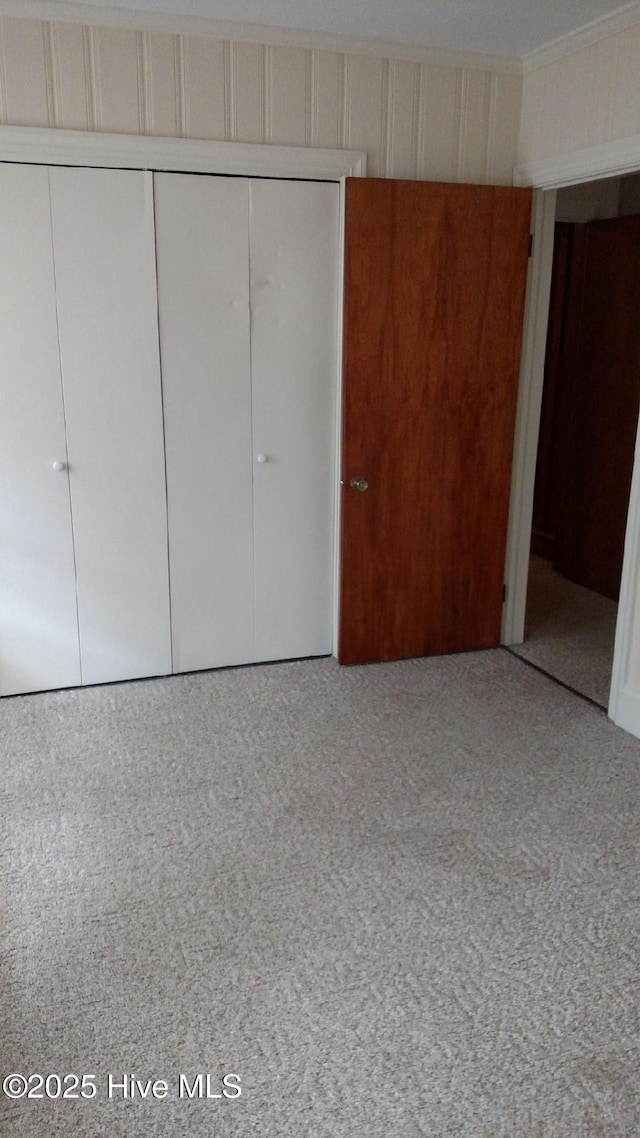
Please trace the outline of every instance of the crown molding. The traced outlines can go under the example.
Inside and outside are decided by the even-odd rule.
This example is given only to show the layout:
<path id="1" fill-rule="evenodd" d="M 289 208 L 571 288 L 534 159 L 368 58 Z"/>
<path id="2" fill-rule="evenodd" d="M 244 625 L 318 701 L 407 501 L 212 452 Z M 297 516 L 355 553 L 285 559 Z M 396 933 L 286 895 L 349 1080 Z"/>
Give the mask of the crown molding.
<path id="1" fill-rule="evenodd" d="M 223 21 L 195 17 L 127 10 L 114 7 L 98 7 L 70 0 L 0 0 L 0 17 L 5 16 L 56 23 L 69 23 L 98 27 L 115 27 L 139 31 L 154 30 L 171 34 L 240 42 L 250 42 L 325 51 L 405 60 L 435 65 L 518 75 L 522 75 L 522 63 L 519 57 L 471 52 L 460 52 L 418 43 L 412 44 L 283 28 L 260 24 Z"/>
<path id="2" fill-rule="evenodd" d="M 633 0 L 614 13 L 595 19 L 582 27 L 557 38 L 522 57 L 457 51 L 421 43 L 407 43 L 322 33 L 253 23 L 235 22 L 112 7 L 96 7 L 78 0 L 0 0 L 0 16 L 56 23 L 69 23 L 97 27 L 112 27 L 232 41 L 258 43 L 421 62 L 426 64 L 518 75 L 527 74 L 575 52 L 640 24 L 640 0 Z"/>
<path id="3" fill-rule="evenodd" d="M 527 74 L 582 49 L 592 46 L 602 40 L 620 33 L 640 23 L 640 0 L 632 0 L 632 2 L 615 12 L 592 21 L 580 28 L 556 39 L 524 56 L 521 61 L 523 73 Z"/>

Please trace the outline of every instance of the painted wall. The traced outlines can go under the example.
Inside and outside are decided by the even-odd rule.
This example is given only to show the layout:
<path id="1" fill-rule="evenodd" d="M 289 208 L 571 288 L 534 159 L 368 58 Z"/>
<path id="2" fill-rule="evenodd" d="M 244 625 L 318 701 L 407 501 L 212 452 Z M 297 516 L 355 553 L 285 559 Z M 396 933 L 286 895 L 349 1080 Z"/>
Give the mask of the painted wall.
<path id="1" fill-rule="evenodd" d="M 0 20 L 0 123 L 234 141 L 361 149 L 369 154 L 369 175 L 510 184 L 516 157 L 522 80 L 519 75 L 471 67 L 275 45 L 239 42 L 110 27 L 90 27 L 6 17 Z"/>
<path id="2" fill-rule="evenodd" d="M 640 85 L 638 78 L 640 63 L 640 25 L 634 25 L 557 59 L 541 63 L 525 73 L 523 87 L 519 163 L 523 164 L 556 156 L 640 133 Z"/>

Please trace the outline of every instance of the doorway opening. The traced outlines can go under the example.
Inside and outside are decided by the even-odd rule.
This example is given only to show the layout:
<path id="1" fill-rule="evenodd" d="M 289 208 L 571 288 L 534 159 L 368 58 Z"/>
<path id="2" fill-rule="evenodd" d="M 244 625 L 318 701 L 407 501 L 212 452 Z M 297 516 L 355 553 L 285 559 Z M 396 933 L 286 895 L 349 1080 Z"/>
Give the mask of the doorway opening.
<path id="1" fill-rule="evenodd" d="M 524 642 L 512 651 L 604 708 L 608 708 L 622 567 L 640 397 L 640 324 L 636 318 L 640 301 L 640 173 L 571 186 L 557 192 L 553 263 L 540 428 L 538 444 Z"/>

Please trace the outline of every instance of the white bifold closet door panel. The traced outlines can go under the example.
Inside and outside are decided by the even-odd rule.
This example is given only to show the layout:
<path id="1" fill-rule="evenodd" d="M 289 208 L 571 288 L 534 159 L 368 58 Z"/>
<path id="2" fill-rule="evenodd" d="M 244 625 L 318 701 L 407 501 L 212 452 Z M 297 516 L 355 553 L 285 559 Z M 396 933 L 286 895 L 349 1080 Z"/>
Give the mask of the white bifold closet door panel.
<path id="1" fill-rule="evenodd" d="M 49 200 L 49 172 L 45 166 L 0 165 L 0 445 L 2 456 L 2 476 L 0 484 L 0 695 L 80 684 L 80 672 L 73 545 L 58 342 Z"/>
<path id="2" fill-rule="evenodd" d="M 159 173 L 155 175 L 158 289 L 164 398 L 174 670 L 181 671 L 244 663 L 253 659 L 253 579 L 250 325 L 248 271 L 248 182 L 244 179 Z"/>
<path id="3" fill-rule="evenodd" d="M 331 651 L 339 186 L 158 173 L 155 177 L 159 308 L 165 418 L 174 666 L 178 670 L 325 653 Z"/>
<path id="4" fill-rule="evenodd" d="M 339 234 L 339 186 L 334 183 L 252 180 L 250 187 L 252 414 L 254 455 L 263 454 L 268 461 L 254 466 L 255 656 L 257 660 L 328 654 L 332 647 L 336 392 Z"/>
<path id="5" fill-rule="evenodd" d="M 52 217 L 59 330 L 77 576 L 77 593 L 83 684 L 95 683 L 171 672 L 166 503 L 157 314 L 152 174 L 135 171 L 53 168 L 50 172 Z"/>

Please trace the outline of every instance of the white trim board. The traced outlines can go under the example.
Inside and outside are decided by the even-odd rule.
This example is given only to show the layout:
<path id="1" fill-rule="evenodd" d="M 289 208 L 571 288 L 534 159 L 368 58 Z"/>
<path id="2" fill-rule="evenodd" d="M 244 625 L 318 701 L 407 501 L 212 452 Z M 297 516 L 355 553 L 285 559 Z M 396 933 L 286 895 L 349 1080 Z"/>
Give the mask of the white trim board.
<path id="1" fill-rule="evenodd" d="M 510 645 L 523 643 L 524 634 L 535 477 L 542 396 L 551 277 L 556 199 L 555 190 L 548 193 L 535 191 L 532 212 L 534 239 L 527 286 L 520 384 L 516 423 L 505 575 L 506 595 L 502 626 L 502 643 Z"/>
<path id="2" fill-rule="evenodd" d="M 515 185 L 533 185 L 543 203 L 535 208 L 534 257 L 538 286 L 532 285 L 525 321 L 525 340 L 515 444 L 507 568 L 507 602 L 503 627 L 503 644 L 521 643 L 523 637 L 530 536 L 530 506 L 532 502 L 539 423 L 549 301 L 549 288 L 553 251 L 556 188 L 625 174 L 640 169 L 640 134 L 517 168 L 514 175 Z M 636 439 L 634 468 L 629 504 L 608 716 L 618 725 L 640 739 L 640 422 Z M 527 355 L 526 344 L 533 346 Z"/>
<path id="3" fill-rule="evenodd" d="M 639 643 L 640 639 L 638 625 L 638 584 L 640 580 L 640 428 L 636 437 L 633 473 L 626 533 L 620 594 L 616 627 L 615 647 L 610 696 L 609 713 L 614 722 L 640 738 L 640 688 L 634 678 L 638 673 Z"/>
<path id="4" fill-rule="evenodd" d="M 32 127 L 0 126 L 0 161 L 54 165 L 112 167 L 223 174 L 252 177 L 302 178 L 337 181 L 346 176 L 364 176 L 366 172 L 366 154 L 362 151 L 280 146 L 114 134 Z"/>
<path id="5" fill-rule="evenodd" d="M 634 172 L 640 169 L 640 133 L 576 151 L 557 157 L 539 160 L 518 166 L 514 169 L 514 186 L 531 186 L 542 189 L 556 189 L 585 182 Z"/>

